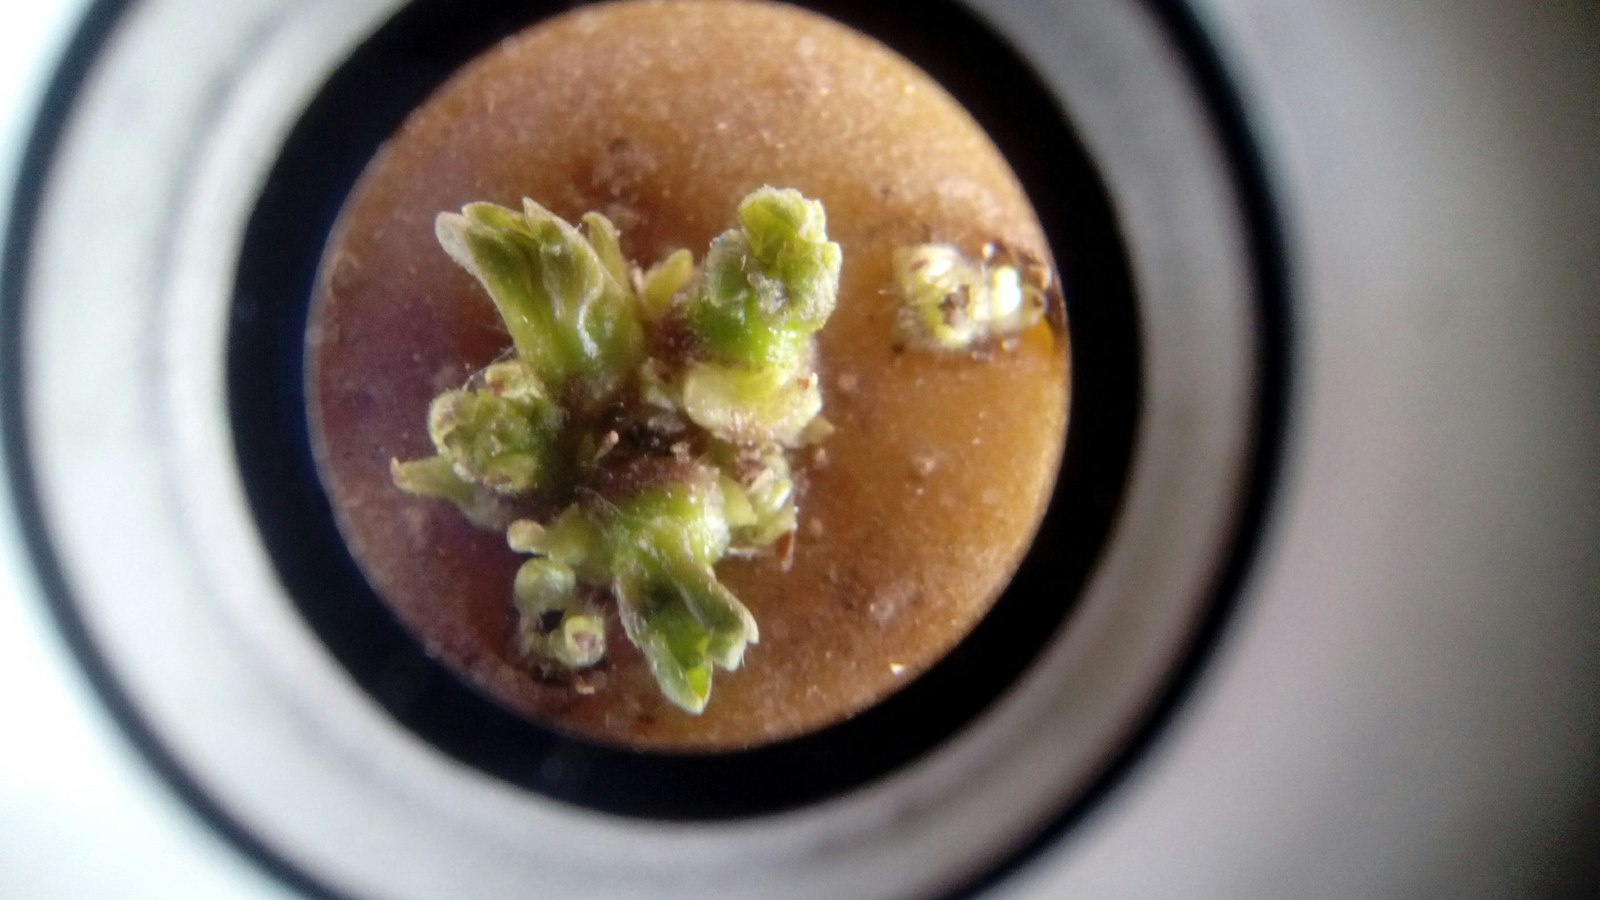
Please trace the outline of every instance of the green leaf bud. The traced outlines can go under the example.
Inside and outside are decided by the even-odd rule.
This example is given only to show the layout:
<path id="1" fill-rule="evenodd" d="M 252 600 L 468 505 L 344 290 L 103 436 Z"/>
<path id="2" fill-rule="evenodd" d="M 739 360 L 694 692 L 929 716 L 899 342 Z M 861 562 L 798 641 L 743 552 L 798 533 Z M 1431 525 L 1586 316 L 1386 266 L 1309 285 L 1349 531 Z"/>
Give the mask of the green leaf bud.
<path id="1" fill-rule="evenodd" d="M 449 255 L 480 281 L 495 303 L 522 361 L 552 390 L 565 393 L 571 380 L 579 380 L 579 394 L 587 405 L 596 406 L 617 393 L 644 355 L 644 338 L 637 305 L 621 257 L 615 229 L 605 218 L 594 213 L 585 220 L 591 236 L 600 242 L 604 255 L 577 229 L 529 199 L 521 213 L 492 204 L 476 203 L 464 207 L 461 214 L 442 213 L 435 222 L 438 239 Z"/>
<path id="2" fill-rule="evenodd" d="M 485 388 L 449 391 L 436 398 L 430 406 L 428 421 L 430 436 L 440 456 L 449 459 L 457 476 L 464 481 L 480 484 L 506 495 L 527 495 L 563 476 L 565 466 L 555 450 L 562 420 L 561 410 L 545 395 L 540 383 L 517 362 L 492 366 L 485 374 Z"/>
<path id="3" fill-rule="evenodd" d="M 743 199 L 738 210 L 740 226 L 717 237 L 708 253 L 699 283 L 690 290 L 685 309 L 686 321 L 700 343 L 703 360 L 727 366 L 797 368 L 807 351 L 807 339 L 824 325 L 836 304 L 841 256 L 840 246 L 826 239 L 825 216 L 821 204 L 794 191 L 763 187 Z"/>
<path id="4" fill-rule="evenodd" d="M 604 617 L 587 608 L 579 596 L 577 579 L 572 569 L 551 559 L 541 557 L 526 561 L 519 569 L 514 584 L 514 604 L 518 614 L 518 643 L 523 654 L 543 662 L 573 669 L 592 666 L 603 658 L 606 649 Z"/>

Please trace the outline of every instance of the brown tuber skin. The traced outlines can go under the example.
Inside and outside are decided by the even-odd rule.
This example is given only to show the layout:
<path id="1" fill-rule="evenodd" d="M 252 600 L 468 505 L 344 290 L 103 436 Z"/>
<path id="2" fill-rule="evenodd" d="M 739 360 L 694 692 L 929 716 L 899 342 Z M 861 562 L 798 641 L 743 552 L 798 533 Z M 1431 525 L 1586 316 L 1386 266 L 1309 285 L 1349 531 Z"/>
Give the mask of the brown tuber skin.
<path id="1" fill-rule="evenodd" d="M 990 241 L 1048 260 L 1038 221 L 1003 159 L 969 116 L 925 75 L 881 46 L 819 16 L 772 4 L 706 1 L 596 5 L 550 20 L 500 45 L 464 69 L 409 119 L 373 162 L 348 202 L 324 259 L 308 338 L 310 418 L 324 481 L 350 546 L 380 595 L 447 665 L 510 708 L 584 737 L 637 748 L 721 752 L 814 731 L 864 710 L 933 665 L 976 624 L 1008 581 L 1037 526 L 1054 480 L 1065 430 L 1068 384 L 1064 337 L 1045 323 L 1024 332 L 1014 349 L 973 356 L 896 350 L 895 249 L 932 240 L 975 253 Z M 510 343 L 481 287 L 438 248 L 433 217 L 478 200 L 516 207 L 529 196 L 570 221 L 593 209 L 617 223 L 627 258 L 646 267 L 679 247 L 700 254 L 745 194 L 764 184 L 791 187 L 822 201 L 844 259 L 837 310 L 818 340 L 825 415 L 837 429 L 819 449 L 799 455 L 800 523 L 787 572 L 781 556 L 721 563 L 717 575 L 753 612 L 763 636 L 738 671 L 719 673 L 714 698 L 698 718 L 665 701 L 611 613 L 608 659 L 574 685 L 542 682 L 515 653 L 508 587 L 523 557 L 507 549 L 502 532 L 478 530 L 451 504 L 408 496 L 392 484 L 388 460 L 423 457 L 431 450 L 422 414 L 431 398 L 499 357 Z"/>

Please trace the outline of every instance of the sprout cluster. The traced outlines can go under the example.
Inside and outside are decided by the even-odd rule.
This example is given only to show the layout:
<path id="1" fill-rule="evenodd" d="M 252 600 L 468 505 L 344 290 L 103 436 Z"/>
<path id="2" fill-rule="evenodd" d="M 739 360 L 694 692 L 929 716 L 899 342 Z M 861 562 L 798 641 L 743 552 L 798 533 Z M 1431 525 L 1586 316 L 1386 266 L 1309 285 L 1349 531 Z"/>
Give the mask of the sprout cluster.
<path id="1" fill-rule="evenodd" d="M 511 549 L 530 555 L 512 585 L 519 651 L 547 674 L 579 669 L 599 663 L 606 651 L 606 605 L 614 602 L 626 637 L 641 650 L 665 696 L 689 713 L 701 712 L 710 696 L 713 668 L 735 669 L 759 634 L 751 613 L 716 578 L 715 567 L 726 555 L 754 555 L 790 547 L 797 522 L 790 451 L 827 435 L 815 365 L 814 337 L 835 308 L 841 257 L 839 246 L 827 239 L 823 207 L 795 191 L 765 187 L 740 201 L 736 227 L 717 237 L 700 265 L 683 249 L 645 270 L 627 263 L 616 228 L 603 215 L 587 213 L 576 228 L 529 199 L 520 211 L 480 202 L 438 217 L 436 231 L 444 250 L 484 285 L 510 335 L 514 352 L 477 374 L 468 386 L 434 398 L 426 417 L 436 456 L 391 464 L 395 484 L 413 495 L 452 501 L 480 527 L 498 526 L 502 508 L 555 510 L 554 515 L 517 517 L 506 530 Z"/>

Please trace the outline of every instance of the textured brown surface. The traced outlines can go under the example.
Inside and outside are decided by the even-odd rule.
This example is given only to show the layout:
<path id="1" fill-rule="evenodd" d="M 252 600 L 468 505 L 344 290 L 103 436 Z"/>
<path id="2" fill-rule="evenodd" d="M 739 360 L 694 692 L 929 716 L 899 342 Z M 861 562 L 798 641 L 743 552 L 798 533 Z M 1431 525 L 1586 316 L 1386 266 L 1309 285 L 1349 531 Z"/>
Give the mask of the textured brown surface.
<path id="1" fill-rule="evenodd" d="M 505 705 L 592 738 L 646 747 L 715 750 L 756 744 L 812 730 L 864 709 L 933 664 L 975 624 L 1004 586 L 1033 533 L 1056 472 L 1067 414 L 1066 348 L 1043 327 L 1027 335 L 1019 351 L 985 360 L 894 353 L 890 262 L 894 247 L 931 238 L 973 249 L 994 238 L 1046 255 L 1036 219 L 1004 161 L 968 115 L 923 74 L 872 41 L 815 16 L 784 7 L 728 2 L 621 3 L 569 13 L 511 39 L 468 66 L 413 115 L 373 162 L 349 201 L 325 258 L 309 335 L 310 414 L 324 478 L 346 537 L 377 590 L 440 658 Z M 826 416 L 837 426 L 821 460 L 807 455 L 795 566 L 785 574 L 771 561 L 725 561 L 718 572 L 760 622 L 761 638 L 738 673 L 717 672 L 709 709 L 697 719 L 662 701 L 638 656 L 615 627 L 600 690 L 587 698 L 533 681 L 507 652 L 509 585 L 519 563 L 498 534 L 474 531 L 450 505 L 410 498 L 391 486 L 388 459 L 427 455 L 424 409 L 436 391 L 459 384 L 509 346 L 487 296 L 437 248 L 434 215 L 479 199 L 515 206 L 528 195 L 569 219 L 598 208 L 619 225 L 628 257 L 648 263 L 681 246 L 701 255 L 745 193 L 763 184 L 792 187 L 823 201 L 845 258 L 839 307 L 820 340 Z"/>

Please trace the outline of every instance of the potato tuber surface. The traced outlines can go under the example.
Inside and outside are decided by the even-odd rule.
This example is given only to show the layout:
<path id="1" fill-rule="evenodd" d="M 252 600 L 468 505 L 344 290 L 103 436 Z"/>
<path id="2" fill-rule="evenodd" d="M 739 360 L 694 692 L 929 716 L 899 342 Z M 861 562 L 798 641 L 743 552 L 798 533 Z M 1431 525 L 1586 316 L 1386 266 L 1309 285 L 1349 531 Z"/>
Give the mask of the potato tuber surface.
<path id="1" fill-rule="evenodd" d="M 721 751 L 757 745 L 822 728 L 873 705 L 940 659 L 983 617 L 1027 549 L 1054 483 L 1065 433 L 1068 390 L 1065 335 L 1045 321 L 1023 331 L 1008 349 L 979 353 L 922 353 L 897 342 L 896 251 L 933 242 L 976 257 L 991 243 L 1042 261 L 1051 258 L 1033 210 L 1003 158 L 967 113 L 927 76 L 874 41 L 814 14 L 775 4 L 694 0 L 680 3 L 629 2 L 586 7 L 539 24 L 482 55 L 443 86 L 386 144 L 353 191 L 326 250 L 308 332 L 308 409 L 320 469 L 342 531 L 376 591 L 439 659 L 500 703 L 554 727 L 600 741 L 646 749 Z M 516 650 L 510 588 L 524 557 L 507 549 L 503 532 L 480 530 L 452 505 L 408 495 L 391 481 L 390 460 L 425 458 L 433 449 L 421 409 L 503 356 L 512 341 L 480 286 L 434 242 L 434 217 L 479 201 L 517 208 L 529 197 L 571 222 L 594 210 L 616 224 L 626 260 L 647 267 L 684 248 L 699 256 L 744 196 L 763 185 L 783 185 L 821 201 L 843 257 L 837 307 L 817 341 L 817 369 L 831 436 L 796 457 L 800 515 L 787 571 L 780 556 L 721 562 L 716 573 L 761 625 L 739 671 L 718 673 L 714 699 L 695 717 L 665 701 L 613 613 L 607 624 L 607 659 L 576 685 L 536 678 Z"/>

